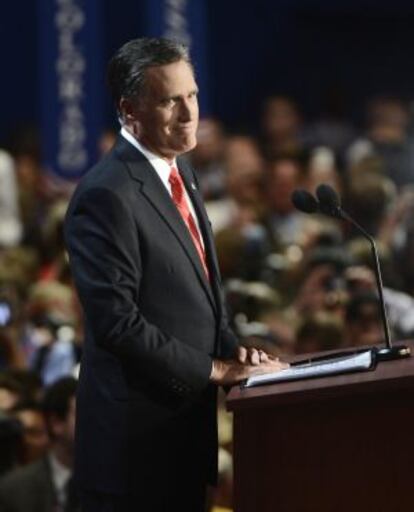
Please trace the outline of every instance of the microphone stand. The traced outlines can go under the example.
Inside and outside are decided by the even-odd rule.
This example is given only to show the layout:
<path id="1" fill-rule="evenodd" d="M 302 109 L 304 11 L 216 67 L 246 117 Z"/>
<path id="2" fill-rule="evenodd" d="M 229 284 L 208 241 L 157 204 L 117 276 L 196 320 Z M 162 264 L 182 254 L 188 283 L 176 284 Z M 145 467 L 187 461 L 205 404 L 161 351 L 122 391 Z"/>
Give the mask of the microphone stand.
<path id="1" fill-rule="evenodd" d="M 410 348 L 404 345 L 392 346 L 390 331 L 385 306 L 385 302 L 383 292 L 383 285 L 378 254 L 376 244 L 374 238 L 338 205 L 336 205 L 335 212 L 337 216 L 349 222 L 357 228 L 370 243 L 371 249 L 375 264 L 374 266 L 377 286 L 380 301 L 382 321 L 385 335 L 385 342 L 386 346 L 383 348 L 378 348 L 376 352 L 377 361 L 384 361 L 402 358 L 410 356 Z"/>

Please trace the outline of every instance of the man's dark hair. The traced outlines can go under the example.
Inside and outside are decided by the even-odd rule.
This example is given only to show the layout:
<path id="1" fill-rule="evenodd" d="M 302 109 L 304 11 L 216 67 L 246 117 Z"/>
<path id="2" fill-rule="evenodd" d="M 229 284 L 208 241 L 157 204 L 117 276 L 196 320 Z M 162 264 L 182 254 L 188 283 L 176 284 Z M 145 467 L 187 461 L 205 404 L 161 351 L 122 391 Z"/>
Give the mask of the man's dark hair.
<path id="1" fill-rule="evenodd" d="M 0 388 L 5 389 L 9 391 L 17 394 L 21 396 L 23 395 L 24 391 L 23 387 L 20 382 L 18 382 L 7 370 L 5 371 L 0 372 Z"/>
<path id="2" fill-rule="evenodd" d="M 0 454 L 1 452 L 0 461 L 0 477 L 2 477 L 8 473 L 14 468 L 15 468 L 18 462 L 18 448 L 21 441 L 23 430 L 21 423 L 10 415 L 0 410 Z"/>
<path id="3" fill-rule="evenodd" d="M 41 390 L 43 386 L 41 378 L 36 371 L 32 370 L 24 369 L 18 369 L 14 368 L 8 370 L 8 374 L 22 387 L 22 398 L 25 402 L 29 401 L 36 402 L 38 394 Z"/>
<path id="4" fill-rule="evenodd" d="M 43 409 L 46 416 L 55 415 L 61 420 L 65 420 L 69 412 L 70 400 L 76 394 L 77 382 L 75 378 L 71 377 L 65 377 L 60 379 L 46 389 L 43 400 Z"/>
<path id="5" fill-rule="evenodd" d="M 377 312 L 376 315 L 379 322 L 380 320 L 380 306 L 379 299 L 376 293 L 370 291 L 366 292 L 356 292 L 352 297 L 346 308 L 346 322 L 357 322 L 361 320 L 364 316 L 363 307 L 367 305 L 372 305 L 376 307 Z"/>
<path id="6" fill-rule="evenodd" d="M 126 98 L 139 97 L 142 93 L 143 87 L 145 80 L 145 72 L 149 67 L 165 65 L 183 60 L 187 62 L 191 65 L 189 54 L 187 47 L 175 41 L 164 38 L 140 38 L 129 41 L 120 48 L 109 62 L 107 79 L 109 87 L 118 110 L 121 98 Z"/>
<path id="7" fill-rule="evenodd" d="M 40 403 L 37 402 L 29 399 L 25 400 L 23 400 L 18 402 L 15 406 L 13 406 L 9 412 L 11 415 L 15 415 L 20 412 L 29 410 L 31 411 L 35 411 L 43 414 L 43 408 Z"/>

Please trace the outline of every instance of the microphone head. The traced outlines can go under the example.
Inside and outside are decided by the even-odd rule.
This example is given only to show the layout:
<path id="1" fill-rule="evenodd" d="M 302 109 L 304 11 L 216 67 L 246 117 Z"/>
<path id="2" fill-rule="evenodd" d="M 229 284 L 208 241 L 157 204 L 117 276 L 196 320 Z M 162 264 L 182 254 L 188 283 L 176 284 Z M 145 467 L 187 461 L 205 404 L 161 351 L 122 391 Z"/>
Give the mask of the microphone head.
<path id="1" fill-rule="evenodd" d="M 302 189 L 297 189 L 292 193 L 291 200 L 294 206 L 299 210 L 303 212 L 311 214 L 316 212 L 319 210 L 319 206 L 318 202 L 314 196 L 307 191 Z"/>
<path id="2" fill-rule="evenodd" d="M 316 190 L 316 195 L 319 201 L 320 211 L 325 214 L 331 216 L 337 217 L 341 217 L 341 211 L 339 198 L 335 190 L 330 186 L 326 184 L 320 184 Z"/>

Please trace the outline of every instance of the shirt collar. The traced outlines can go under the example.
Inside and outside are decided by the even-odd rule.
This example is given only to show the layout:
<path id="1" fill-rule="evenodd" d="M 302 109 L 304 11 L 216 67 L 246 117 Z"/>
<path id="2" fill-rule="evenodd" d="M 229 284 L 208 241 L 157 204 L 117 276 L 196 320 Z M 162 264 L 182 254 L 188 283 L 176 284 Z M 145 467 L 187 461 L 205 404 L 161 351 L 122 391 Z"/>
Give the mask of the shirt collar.
<path id="1" fill-rule="evenodd" d="M 66 484 L 71 476 L 71 470 L 59 462 L 55 455 L 53 453 L 49 453 L 49 457 L 50 465 L 52 473 L 52 477 L 55 489 L 59 494 L 63 492 Z"/>
<path id="2" fill-rule="evenodd" d="M 176 159 L 174 158 L 171 164 L 170 164 L 159 156 L 153 153 L 149 150 L 139 141 L 123 126 L 121 129 L 121 135 L 137 149 L 146 157 L 152 166 L 156 171 L 163 183 L 169 188 L 169 184 L 168 182 L 172 166 L 177 167 Z"/>

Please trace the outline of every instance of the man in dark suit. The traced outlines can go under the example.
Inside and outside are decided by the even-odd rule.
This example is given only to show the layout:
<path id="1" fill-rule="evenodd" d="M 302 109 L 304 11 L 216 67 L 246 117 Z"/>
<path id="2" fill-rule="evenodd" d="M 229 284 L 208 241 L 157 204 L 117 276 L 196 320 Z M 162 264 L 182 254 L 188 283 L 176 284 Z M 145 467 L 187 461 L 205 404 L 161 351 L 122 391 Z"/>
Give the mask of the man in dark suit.
<path id="1" fill-rule="evenodd" d="M 56 501 L 56 495 L 52 479 L 49 461 L 47 457 L 42 458 L 28 465 L 16 470 L 4 477 L 0 484 L 0 510 L 3 512 L 53 512 Z"/>
<path id="2" fill-rule="evenodd" d="M 72 199 L 65 224 L 65 233 L 73 275 L 85 315 L 85 341 L 78 393 L 75 467 L 85 510 L 200 511 L 204 509 L 206 485 L 215 481 L 217 468 L 216 389 L 218 384 L 232 384 L 256 372 L 274 371 L 284 366 L 263 352 L 241 348 L 229 327 L 221 296 L 220 279 L 211 230 L 193 172 L 178 156 L 195 147 L 198 118 L 197 87 L 186 47 L 165 39 L 138 39 L 125 44 L 110 61 L 108 77 L 122 128 L 113 150 L 83 178 Z"/>
<path id="3" fill-rule="evenodd" d="M 70 376 L 57 381 L 46 390 L 43 403 L 43 408 L 50 438 L 50 446 L 47 454 L 36 461 L 15 470 L 4 476 L 0 483 L 0 512 L 80 512 L 79 499 L 74 487 L 72 476 L 74 424 L 76 411 L 75 396 L 77 381 Z"/>

